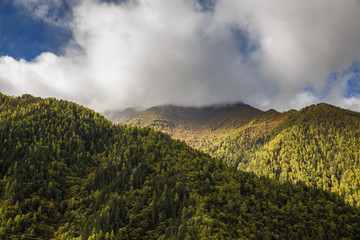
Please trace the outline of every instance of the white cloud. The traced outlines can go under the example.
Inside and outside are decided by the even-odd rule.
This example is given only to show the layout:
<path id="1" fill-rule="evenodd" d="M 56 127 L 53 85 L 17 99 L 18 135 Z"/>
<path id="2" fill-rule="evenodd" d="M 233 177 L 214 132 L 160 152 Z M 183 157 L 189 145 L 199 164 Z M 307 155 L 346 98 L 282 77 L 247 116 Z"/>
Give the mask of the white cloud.
<path id="1" fill-rule="evenodd" d="M 217 12 L 218 21 L 228 22 L 235 21 L 241 26 L 249 31 L 254 41 L 259 41 L 260 48 L 258 53 L 261 62 L 260 71 L 263 79 L 269 79 L 275 81 L 279 87 L 276 98 L 272 103 L 278 106 L 286 106 L 288 99 L 295 95 L 297 91 L 310 87 L 318 90 L 327 86 L 327 76 L 333 71 L 341 71 L 351 65 L 353 61 L 359 60 L 360 52 L 360 29 L 357 25 L 360 21 L 360 2 L 355 0 L 344 1 L 340 2 L 335 0 L 307 1 L 291 1 L 279 0 L 266 2 L 258 0 L 249 1 L 221 0 Z"/>
<path id="2" fill-rule="evenodd" d="M 299 109 L 305 106 L 306 106 L 317 103 L 319 102 L 318 98 L 312 93 L 307 91 L 303 91 L 295 95 L 295 97 L 290 100 L 290 104 L 289 105 L 296 109 Z M 285 110 L 287 109 L 282 109 Z"/>
<path id="3" fill-rule="evenodd" d="M 337 102 L 333 102 L 331 103 L 348 109 L 353 109 L 359 111 L 360 111 L 360 99 L 358 98 L 352 97 L 350 98 L 342 98 L 338 101 Z"/>
<path id="4" fill-rule="evenodd" d="M 196 0 L 177 0 L 173 1 L 151 0 L 130 1 L 119 5 L 99 2 L 95 0 L 71 1 L 72 17 L 63 21 L 51 19 L 49 12 L 60 1 L 48 2 L 15 0 L 35 11 L 34 15 L 47 21 L 64 24 L 72 30 L 74 38 L 68 45 L 63 56 L 58 56 L 45 52 L 32 62 L 17 61 L 9 57 L 0 57 L 0 86 L 3 92 L 11 94 L 29 93 L 41 96 L 53 96 L 72 100 L 99 110 L 132 106 L 149 106 L 167 103 L 193 105 L 199 105 L 223 102 L 243 101 L 261 108 L 273 107 L 279 109 L 298 108 L 319 101 L 320 97 L 316 94 L 329 86 L 327 76 L 333 72 L 340 72 L 360 58 L 360 2 L 356 0 L 338 1 L 334 0 L 302 1 L 277 0 L 269 2 L 257 0 L 250 1 L 236 0 L 218 0 L 213 12 L 201 11 Z M 331 102 L 342 100 L 346 106 L 359 110 L 358 98 L 346 99 L 343 94 L 347 80 L 340 77 L 326 96 L 321 98 Z M 234 38 L 233 29 L 240 29 L 247 34 L 246 45 L 258 46 L 245 54 L 239 50 L 239 39 Z M 313 93 L 303 90 L 312 87 Z"/>

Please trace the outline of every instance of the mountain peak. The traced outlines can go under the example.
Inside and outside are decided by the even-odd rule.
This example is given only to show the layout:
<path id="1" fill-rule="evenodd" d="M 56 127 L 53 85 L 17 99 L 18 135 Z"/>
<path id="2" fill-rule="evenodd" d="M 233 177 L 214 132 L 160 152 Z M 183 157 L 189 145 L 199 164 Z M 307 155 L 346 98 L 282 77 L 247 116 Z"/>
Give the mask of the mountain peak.
<path id="1" fill-rule="evenodd" d="M 191 106 L 163 105 L 155 106 L 139 112 L 131 111 L 130 115 L 128 109 L 120 113 L 105 114 L 108 118 L 117 123 L 131 123 L 136 118 L 142 122 L 148 123 L 150 121 L 158 119 L 166 119 L 176 124 L 190 124 L 193 126 L 204 125 L 202 126 L 213 127 L 211 125 L 221 122 L 225 124 L 231 122 L 235 125 L 239 126 L 249 121 L 254 117 L 262 112 L 262 111 L 240 102 L 239 103 L 217 104 L 206 106 L 201 106 L 197 107 Z M 126 119 L 122 116 L 128 117 Z"/>

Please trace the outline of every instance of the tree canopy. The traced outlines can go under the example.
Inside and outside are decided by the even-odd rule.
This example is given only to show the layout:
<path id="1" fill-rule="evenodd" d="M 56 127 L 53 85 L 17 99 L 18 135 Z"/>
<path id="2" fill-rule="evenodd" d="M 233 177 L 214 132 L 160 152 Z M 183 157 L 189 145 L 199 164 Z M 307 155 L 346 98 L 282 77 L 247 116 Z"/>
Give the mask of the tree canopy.
<path id="1" fill-rule="evenodd" d="M 300 181 L 295 184 L 287 180 L 281 181 L 240 171 L 207 154 L 193 149 L 183 142 L 173 140 L 167 135 L 149 128 L 130 127 L 114 125 L 93 111 L 70 102 L 53 99 L 41 99 L 26 95 L 16 98 L 0 94 L 0 235 L 12 239 L 17 239 L 21 236 L 47 239 L 237 239 L 354 239 L 360 236 L 360 211 L 334 193 L 306 185 Z"/>

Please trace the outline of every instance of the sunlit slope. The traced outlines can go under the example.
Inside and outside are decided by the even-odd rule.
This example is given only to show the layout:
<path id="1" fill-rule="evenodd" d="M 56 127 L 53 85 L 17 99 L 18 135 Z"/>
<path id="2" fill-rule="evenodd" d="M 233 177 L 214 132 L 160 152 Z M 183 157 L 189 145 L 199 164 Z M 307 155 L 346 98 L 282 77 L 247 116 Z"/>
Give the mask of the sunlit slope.
<path id="1" fill-rule="evenodd" d="M 277 127 L 273 132 L 270 140 L 261 145 L 257 146 L 257 150 L 249 157 L 247 166 L 241 169 L 250 169 L 258 173 L 277 178 L 281 180 L 290 180 L 295 182 L 300 180 L 311 186 L 329 190 L 340 193 L 345 199 L 351 203 L 357 202 L 359 207 L 360 194 L 360 113 L 349 111 L 325 104 L 321 104 L 308 107 L 290 116 Z"/>
<path id="2" fill-rule="evenodd" d="M 360 146 L 359 142 L 360 136 L 360 113 L 350 111 L 326 104 L 317 104 L 298 111 L 293 110 L 282 113 L 271 110 L 264 112 L 254 109 L 246 105 L 232 105 L 236 109 L 236 114 L 231 114 L 224 109 L 219 111 L 215 119 L 203 113 L 202 118 L 209 119 L 202 124 L 198 124 L 200 116 L 187 115 L 187 120 L 180 124 L 168 117 L 164 118 L 163 124 L 155 124 L 155 122 L 169 115 L 166 107 L 162 108 L 163 112 L 156 111 L 159 107 L 152 108 L 138 115 L 127 123 L 143 126 L 150 126 L 170 134 L 174 138 L 183 140 L 191 146 L 204 151 L 227 162 L 230 166 L 235 166 L 240 169 L 282 180 L 302 181 L 311 186 L 339 193 L 350 203 L 359 205 L 360 195 L 360 169 L 359 162 Z M 220 127 L 216 128 L 216 120 Z M 243 106 L 247 106 L 247 110 L 244 110 Z M 228 124 L 235 122 L 239 124 Z"/>

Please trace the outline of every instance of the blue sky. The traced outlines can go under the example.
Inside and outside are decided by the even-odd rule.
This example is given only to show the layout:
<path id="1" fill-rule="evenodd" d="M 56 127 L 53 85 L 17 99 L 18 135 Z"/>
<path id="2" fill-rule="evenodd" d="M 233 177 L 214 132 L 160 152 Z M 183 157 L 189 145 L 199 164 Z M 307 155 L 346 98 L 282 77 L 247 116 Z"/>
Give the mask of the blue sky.
<path id="1" fill-rule="evenodd" d="M 68 28 L 61 27 L 46 23 L 41 19 L 36 19 L 24 8 L 14 5 L 12 1 L 5 0 L 0 3 L 0 55 L 8 55 L 18 59 L 22 58 L 30 61 L 42 53 L 48 51 L 58 54 L 62 54 L 62 50 L 71 38 L 71 32 Z"/>
<path id="2" fill-rule="evenodd" d="M 0 43 L 0 55 L 8 55 L 18 59 L 22 58 L 26 60 L 31 61 L 43 52 L 49 51 L 59 55 L 63 54 L 63 50 L 67 43 L 72 39 L 72 31 L 66 27 L 57 26 L 43 21 L 44 19 L 34 18 L 33 13 L 29 11 L 10 0 L 3 0 L 0 4 L 0 28 L 1 32 Z M 52 15 L 56 18 L 61 18 L 65 16 L 71 15 L 71 7 L 67 1 L 63 1 L 56 10 L 51 12 L 50 15 Z M 214 0 L 199 0 L 203 10 L 206 11 L 211 11 L 214 4 Z M 103 2 L 118 4 L 124 2 L 123 0 L 103 0 Z M 239 45 L 243 46 L 244 39 L 241 37 Z"/>
<path id="3" fill-rule="evenodd" d="M 161 104 L 204 105 L 218 103 L 242 101 L 262 109 L 273 108 L 280 110 L 296 108 L 323 101 L 344 107 L 360 111 L 360 75 L 359 71 L 360 53 L 360 1 L 350 0 L 340 3 L 336 0 L 302 1 L 275 0 L 272 4 L 258 0 L 249 2 L 233 0 L 176 0 L 169 2 L 158 0 L 119 1 L 115 0 L 11 0 L 3 0 L 0 4 L 0 91 L 12 95 L 27 93 L 44 97 L 52 96 L 71 100 L 98 110 L 119 109 L 133 106 L 146 107 Z"/>
<path id="4" fill-rule="evenodd" d="M 347 86 L 345 94 L 345 97 L 349 98 L 354 97 L 359 97 L 360 93 L 360 67 L 359 62 L 355 62 L 352 66 L 343 73 L 344 76 L 349 75 L 350 75 L 348 80 L 347 82 Z"/>

